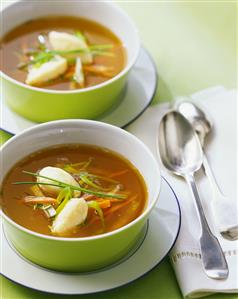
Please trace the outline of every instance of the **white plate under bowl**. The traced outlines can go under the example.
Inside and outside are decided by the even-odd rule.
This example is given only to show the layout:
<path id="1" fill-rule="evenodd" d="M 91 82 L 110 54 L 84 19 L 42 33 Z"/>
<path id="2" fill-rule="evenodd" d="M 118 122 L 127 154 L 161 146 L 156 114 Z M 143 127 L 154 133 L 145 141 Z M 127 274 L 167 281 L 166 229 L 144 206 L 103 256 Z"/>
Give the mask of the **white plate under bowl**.
<path id="1" fill-rule="evenodd" d="M 1 226 L 0 240 L 2 240 L 2 258 L 2 274 L 7 278 L 22 285 L 36 290 L 50 293 L 65 294 L 69 295 L 78 294 L 86 294 L 99 292 L 113 289 L 127 284 L 141 277 L 151 270 L 161 262 L 170 251 L 176 240 L 179 232 L 181 220 L 181 216 L 179 204 L 176 195 L 171 187 L 164 178 L 162 181 L 160 197 L 157 205 L 151 214 L 144 232 L 144 234 L 137 246 L 123 259 L 116 264 L 98 271 L 86 273 L 72 273 L 74 274 L 53 271 L 40 267 L 30 262 L 18 254 L 11 246 L 8 242 Z"/>
<path id="2" fill-rule="evenodd" d="M 148 107 L 152 100 L 156 90 L 158 78 L 155 64 L 152 58 L 145 49 L 141 48 L 139 56 L 136 63 L 129 74 L 127 84 L 120 101 L 105 114 L 97 119 L 100 121 L 115 125 L 119 127 L 125 127 L 141 115 L 142 112 Z M 17 134 L 28 128 L 35 126 L 37 123 L 28 120 L 20 116 L 8 108 L 3 98 L 1 96 L 0 102 L 0 106 L 2 118 L 0 124 L 1 129 L 11 134 Z"/>

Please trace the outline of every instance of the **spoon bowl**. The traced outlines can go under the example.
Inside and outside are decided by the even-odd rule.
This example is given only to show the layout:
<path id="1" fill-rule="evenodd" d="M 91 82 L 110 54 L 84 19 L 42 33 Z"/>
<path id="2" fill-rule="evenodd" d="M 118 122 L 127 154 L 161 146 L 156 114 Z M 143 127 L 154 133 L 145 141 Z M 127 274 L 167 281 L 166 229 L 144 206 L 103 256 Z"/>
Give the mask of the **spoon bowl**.
<path id="1" fill-rule="evenodd" d="M 199 140 L 195 133 L 191 127 L 190 123 L 179 113 L 175 111 L 171 111 L 165 115 L 160 124 L 159 133 L 159 144 L 160 154 L 163 164 L 171 171 L 179 175 L 185 175 L 196 171 L 202 166 L 203 155 Z"/>
<path id="2" fill-rule="evenodd" d="M 212 123 L 202 109 L 201 109 L 196 105 L 189 101 L 182 101 L 184 102 L 179 102 L 177 105 L 177 111 L 181 113 L 190 123 L 199 137 L 202 147 L 204 146 L 205 138 L 207 134 L 211 131 L 212 127 Z"/>

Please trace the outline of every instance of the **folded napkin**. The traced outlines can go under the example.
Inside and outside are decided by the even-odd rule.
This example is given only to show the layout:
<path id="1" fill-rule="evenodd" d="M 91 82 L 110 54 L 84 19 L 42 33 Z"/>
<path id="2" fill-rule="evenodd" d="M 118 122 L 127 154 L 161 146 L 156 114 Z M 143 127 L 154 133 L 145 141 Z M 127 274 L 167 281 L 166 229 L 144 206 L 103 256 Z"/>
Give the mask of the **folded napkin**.
<path id="1" fill-rule="evenodd" d="M 161 165 L 162 173 L 172 185 L 180 203 L 182 215 L 182 220 L 180 234 L 170 256 L 182 293 L 184 297 L 196 298 L 219 292 L 228 293 L 238 292 L 238 241 L 230 241 L 223 239 L 216 228 L 210 204 L 212 200 L 212 191 L 207 178 L 201 170 L 196 176 L 196 180 L 199 192 L 210 228 L 219 240 L 226 257 L 229 268 L 229 276 L 227 280 L 216 280 L 208 278 L 204 272 L 202 266 L 199 247 L 200 226 L 198 220 L 195 208 L 189 188 L 184 180 L 177 177 L 168 172 L 162 165 L 159 158 L 157 150 L 157 142 L 159 121 L 163 115 L 171 106 L 171 104 L 158 104 L 149 108 L 140 118 L 127 128 L 131 132 L 145 142 L 154 154 Z M 237 180 L 236 169 L 236 156 L 237 150 L 236 137 L 236 110 L 237 92 L 234 90 L 228 91 L 221 87 L 213 87 L 192 95 L 190 98 L 196 102 L 210 117 L 214 124 L 213 132 L 209 138 L 205 149 L 208 160 L 215 175 L 217 183 L 222 191 L 234 204 L 234 208 L 237 208 L 237 203 L 236 184 Z"/>

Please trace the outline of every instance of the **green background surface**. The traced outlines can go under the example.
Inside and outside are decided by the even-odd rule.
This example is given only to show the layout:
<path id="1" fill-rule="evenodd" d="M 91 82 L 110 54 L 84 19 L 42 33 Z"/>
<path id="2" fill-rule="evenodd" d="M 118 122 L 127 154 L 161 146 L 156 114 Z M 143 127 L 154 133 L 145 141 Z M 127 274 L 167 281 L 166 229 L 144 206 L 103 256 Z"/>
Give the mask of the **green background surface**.
<path id="1" fill-rule="evenodd" d="M 125 9 L 137 24 L 143 45 L 150 51 L 156 63 L 159 74 L 159 85 L 153 103 L 170 100 L 177 96 L 189 94 L 214 85 L 222 85 L 228 88 L 235 88 L 237 84 L 237 31 L 237 1 L 204 1 L 121 1 L 117 4 Z M 74 298 L 107 299 L 178 299 L 182 298 L 175 276 L 167 258 L 152 271 L 140 279 L 126 286 L 115 290 L 92 295 L 74 296 Z M 69 296 L 51 295 L 34 291 L 11 282 L 1 276 L 1 299 L 18 299 L 69 298 Z M 233 299 L 238 298 L 238 294 L 214 294 L 208 298 L 215 299 Z M 0 142 L 3 143 L 11 136 L 0 131 Z M 0 0 L 3 5 L 8 2 Z"/>

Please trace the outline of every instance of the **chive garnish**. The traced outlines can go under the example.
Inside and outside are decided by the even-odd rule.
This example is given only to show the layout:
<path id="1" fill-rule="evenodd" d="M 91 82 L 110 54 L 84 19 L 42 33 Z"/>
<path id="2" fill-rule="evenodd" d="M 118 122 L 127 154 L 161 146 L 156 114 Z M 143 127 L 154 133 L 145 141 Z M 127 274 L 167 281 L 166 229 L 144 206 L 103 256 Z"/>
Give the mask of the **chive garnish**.
<path id="1" fill-rule="evenodd" d="M 108 52 L 108 50 L 112 49 L 114 45 L 108 44 L 104 44 L 106 45 L 97 45 L 89 46 L 88 48 L 73 50 L 64 51 L 50 50 L 41 51 L 37 52 L 33 55 L 33 59 L 24 64 L 25 63 L 18 65 L 18 68 L 24 68 L 30 65 L 35 65 L 44 63 L 51 60 L 52 59 L 57 55 L 66 56 L 74 54 L 82 54 L 89 53 L 93 55 L 113 56 L 114 55 L 112 52 Z"/>
<path id="2" fill-rule="evenodd" d="M 95 195 L 99 197 L 107 197 L 112 198 L 123 199 L 127 198 L 127 196 L 123 194 L 108 193 L 97 191 L 92 190 L 81 187 L 75 186 L 56 180 L 49 177 L 40 175 L 37 173 L 30 172 L 26 171 L 23 171 L 23 173 L 34 176 L 35 177 L 39 177 L 44 178 L 48 180 L 52 181 L 52 183 L 40 182 L 42 183 L 36 182 L 15 182 L 12 184 L 17 185 L 30 184 L 54 186 L 56 187 L 63 188 L 69 187 L 72 190 L 81 191 L 81 192 Z"/>

